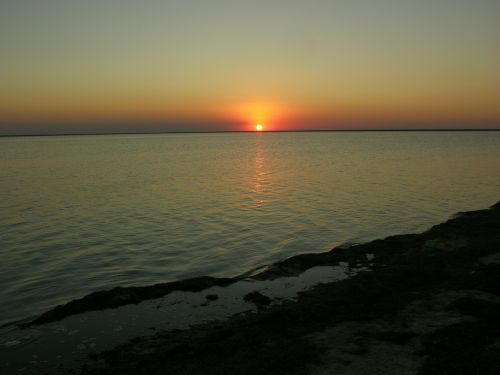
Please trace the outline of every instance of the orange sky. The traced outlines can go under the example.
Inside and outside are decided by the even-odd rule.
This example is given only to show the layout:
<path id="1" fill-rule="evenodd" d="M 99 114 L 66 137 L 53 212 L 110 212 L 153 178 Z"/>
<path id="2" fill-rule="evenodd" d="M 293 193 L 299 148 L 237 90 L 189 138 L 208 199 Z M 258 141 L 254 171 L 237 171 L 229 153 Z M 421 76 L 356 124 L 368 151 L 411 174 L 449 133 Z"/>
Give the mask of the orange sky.
<path id="1" fill-rule="evenodd" d="M 26 0 L 21 2 L 1 2 L 0 7 L 0 49 L 2 56 L 0 73 L 0 134 L 112 132 L 117 131 L 186 131 L 253 130 L 256 123 L 264 123 L 266 130 L 407 128 L 500 128 L 500 27 L 496 17 L 500 12 L 500 3 L 488 0 L 466 2 L 461 0 L 381 1 L 263 1 L 216 0 L 209 2 L 111 0 L 79 2 Z"/>

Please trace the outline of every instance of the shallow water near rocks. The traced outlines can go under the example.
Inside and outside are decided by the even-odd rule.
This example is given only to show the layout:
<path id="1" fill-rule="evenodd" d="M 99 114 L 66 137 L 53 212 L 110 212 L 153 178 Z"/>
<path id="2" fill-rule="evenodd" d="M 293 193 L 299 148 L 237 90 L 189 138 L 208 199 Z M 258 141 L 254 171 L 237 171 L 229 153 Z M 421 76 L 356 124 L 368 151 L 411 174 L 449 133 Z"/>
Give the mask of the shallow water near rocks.
<path id="1" fill-rule="evenodd" d="M 145 301 L 136 305 L 128 305 L 113 309 L 89 312 L 68 317 L 62 321 L 24 329 L 20 329 L 13 325 L 0 328 L 0 373 L 5 374 L 64 374 L 85 364 L 90 365 L 99 364 L 89 359 L 89 354 L 104 351 L 135 337 L 140 336 L 151 335 L 158 331 L 187 328 L 193 325 L 226 319 L 232 316 L 258 311 L 253 303 L 244 301 L 244 297 L 247 293 L 257 291 L 271 298 L 273 304 L 296 298 L 298 292 L 306 290 L 319 283 L 337 281 L 350 277 L 366 268 L 349 268 L 346 263 L 341 263 L 337 266 L 326 266 L 314 267 L 295 277 L 284 277 L 269 281 L 243 280 L 226 287 L 213 287 L 197 293 L 176 291 L 158 299 Z M 216 295 L 218 299 L 210 301 L 206 295 Z"/>

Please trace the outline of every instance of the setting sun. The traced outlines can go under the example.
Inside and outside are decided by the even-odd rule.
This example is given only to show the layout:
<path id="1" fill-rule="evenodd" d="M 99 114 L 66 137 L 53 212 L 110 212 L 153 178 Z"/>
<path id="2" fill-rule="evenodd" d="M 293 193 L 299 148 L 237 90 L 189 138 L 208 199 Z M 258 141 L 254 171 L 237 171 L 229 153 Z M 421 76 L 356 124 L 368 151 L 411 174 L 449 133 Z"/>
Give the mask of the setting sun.
<path id="1" fill-rule="evenodd" d="M 262 131 L 263 129 L 263 125 L 261 124 L 257 124 L 255 127 L 256 131 Z"/>

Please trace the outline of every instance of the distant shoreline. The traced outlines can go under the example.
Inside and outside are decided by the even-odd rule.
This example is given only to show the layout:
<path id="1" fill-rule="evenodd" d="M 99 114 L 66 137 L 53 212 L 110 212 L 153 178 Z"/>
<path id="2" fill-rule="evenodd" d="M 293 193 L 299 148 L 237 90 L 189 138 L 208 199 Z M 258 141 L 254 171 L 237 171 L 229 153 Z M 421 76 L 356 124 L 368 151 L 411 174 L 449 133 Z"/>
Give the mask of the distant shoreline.
<path id="1" fill-rule="evenodd" d="M 277 130 L 258 132 L 252 130 L 250 131 L 173 131 L 151 132 L 116 132 L 94 133 L 65 133 L 43 134 L 0 134 L 0 138 L 29 137 L 41 137 L 74 136 L 100 136 L 123 135 L 152 135 L 175 134 L 208 134 L 231 133 L 306 133 L 329 132 L 499 132 L 500 128 L 490 128 L 472 129 L 468 128 L 464 129 L 448 129 L 444 128 L 434 129 L 420 129 L 417 128 L 413 129 L 326 129 L 304 130 Z"/>

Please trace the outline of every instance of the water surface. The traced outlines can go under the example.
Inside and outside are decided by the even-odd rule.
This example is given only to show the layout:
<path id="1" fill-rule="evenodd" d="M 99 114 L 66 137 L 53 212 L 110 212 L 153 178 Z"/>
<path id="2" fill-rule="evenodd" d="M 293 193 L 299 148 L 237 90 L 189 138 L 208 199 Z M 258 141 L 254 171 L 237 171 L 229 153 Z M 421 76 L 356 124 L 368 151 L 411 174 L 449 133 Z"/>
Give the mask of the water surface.
<path id="1" fill-rule="evenodd" d="M 323 251 L 343 242 L 361 242 L 393 234 L 422 231 L 459 211 L 484 208 L 500 200 L 500 132 L 329 132 L 325 133 L 247 133 L 28 137 L 0 138 L 0 324 L 29 316 L 90 292 L 120 285 L 140 285 L 200 275 L 231 276 L 298 253 Z"/>

